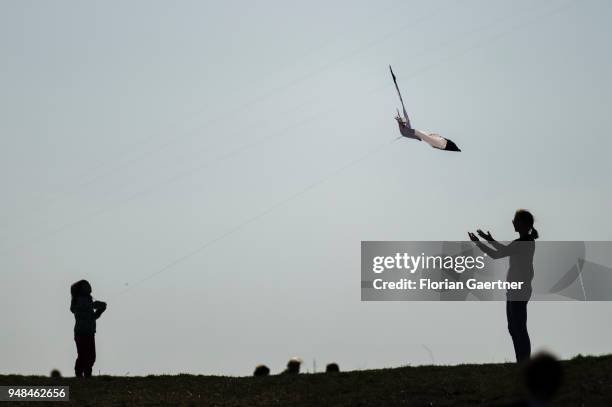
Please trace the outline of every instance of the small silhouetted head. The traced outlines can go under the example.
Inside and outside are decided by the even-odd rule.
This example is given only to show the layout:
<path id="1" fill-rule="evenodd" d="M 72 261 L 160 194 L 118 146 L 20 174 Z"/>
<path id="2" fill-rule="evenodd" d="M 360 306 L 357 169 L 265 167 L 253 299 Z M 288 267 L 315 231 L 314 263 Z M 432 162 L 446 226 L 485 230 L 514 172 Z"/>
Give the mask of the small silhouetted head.
<path id="1" fill-rule="evenodd" d="M 50 377 L 53 378 L 60 378 L 62 377 L 61 372 L 57 369 L 53 369 L 50 373 Z"/>
<path id="2" fill-rule="evenodd" d="M 528 210 L 524 209 L 518 209 L 515 213 L 515 215 L 512 222 L 514 226 L 515 231 L 523 235 L 527 235 L 533 239 L 538 239 L 539 235 L 537 231 L 534 227 L 534 216 Z"/>
<path id="3" fill-rule="evenodd" d="M 91 294 L 92 290 L 90 283 L 86 280 L 82 280 L 75 282 L 71 287 L 71 293 L 72 297 L 84 296 L 89 295 Z"/>
<path id="4" fill-rule="evenodd" d="M 562 369 L 561 365 L 555 357 L 546 353 L 540 353 L 532 358 L 525 367 L 525 383 L 532 397 L 538 400 L 545 401 L 549 401 L 554 397 L 562 382 Z"/>
<path id="5" fill-rule="evenodd" d="M 336 363 L 328 363 L 326 367 L 326 373 L 336 373 L 340 372 L 339 365 Z"/>
<path id="6" fill-rule="evenodd" d="M 267 366 L 262 364 L 263 365 L 257 365 L 254 371 L 253 375 L 256 376 L 267 376 L 270 374 L 270 370 Z"/>
<path id="7" fill-rule="evenodd" d="M 300 368 L 302 361 L 301 359 L 297 357 L 293 357 L 288 361 L 287 366 L 285 373 L 290 374 L 299 374 L 300 372 Z"/>
<path id="8" fill-rule="evenodd" d="M 80 280 L 71 285 L 71 306 L 70 308 L 73 312 L 73 306 L 75 305 L 77 298 L 85 296 L 90 296 L 92 291 L 91 286 L 87 280 Z"/>

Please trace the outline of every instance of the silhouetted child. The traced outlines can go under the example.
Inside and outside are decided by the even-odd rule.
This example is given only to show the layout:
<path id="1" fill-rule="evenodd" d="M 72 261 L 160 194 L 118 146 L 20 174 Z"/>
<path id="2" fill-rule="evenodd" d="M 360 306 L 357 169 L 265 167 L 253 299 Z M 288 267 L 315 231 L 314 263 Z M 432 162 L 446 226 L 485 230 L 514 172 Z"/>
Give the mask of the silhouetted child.
<path id="1" fill-rule="evenodd" d="M 494 239 L 490 232 L 485 233 L 479 229 L 477 233 L 493 247 L 486 246 L 472 233 L 468 232 L 470 239 L 475 242 L 480 249 L 494 259 L 509 257 L 509 267 L 507 275 L 507 282 L 523 282 L 521 290 L 507 290 L 506 310 L 509 332 L 513 342 L 517 362 L 521 362 L 529 359 L 531 352 L 531 344 L 527 328 L 527 305 L 532 293 L 532 288 L 531 284 L 534 276 L 533 259 L 535 251 L 535 239 L 539 238 L 537 230 L 533 227 L 535 218 L 528 210 L 520 209 L 516 211 L 512 222 L 515 230 L 521 236 L 508 245 L 501 244 Z"/>
<path id="2" fill-rule="evenodd" d="M 268 376 L 270 373 L 270 369 L 265 365 L 257 365 L 254 371 L 253 375 L 257 377 L 262 376 Z"/>
<path id="3" fill-rule="evenodd" d="M 336 363 L 329 363 L 326 367 L 326 373 L 336 373 L 340 372 L 339 365 Z"/>
<path id="4" fill-rule="evenodd" d="M 546 406 L 552 401 L 558 390 L 562 382 L 563 377 L 563 373 L 561 365 L 554 356 L 544 353 L 540 353 L 533 358 L 527 365 L 525 369 L 525 382 L 526 386 L 529 391 L 532 405 L 537 406 Z"/>
<path id="5" fill-rule="evenodd" d="M 300 372 L 300 368 L 302 361 L 301 359 L 297 357 L 293 357 L 288 361 L 286 369 L 283 373 L 286 374 L 299 374 Z"/>
<path id="6" fill-rule="evenodd" d="M 524 368 L 524 381 L 529 394 L 527 399 L 507 405 L 510 407 L 551 407 L 551 404 L 562 383 L 563 373 L 561 365 L 554 356 L 546 353 L 540 353 L 532 358 Z"/>
<path id="7" fill-rule="evenodd" d="M 71 297 L 72 295 L 70 310 L 75 315 L 74 337 L 77 349 L 77 358 L 75 364 L 75 375 L 78 377 L 91 377 L 92 373 L 92 368 L 96 358 L 95 343 L 96 321 L 106 309 L 106 303 L 99 301 L 94 301 L 91 295 L 92 289 L 88 281 L 84 280 L 80 280 L 71 286 Z"/>

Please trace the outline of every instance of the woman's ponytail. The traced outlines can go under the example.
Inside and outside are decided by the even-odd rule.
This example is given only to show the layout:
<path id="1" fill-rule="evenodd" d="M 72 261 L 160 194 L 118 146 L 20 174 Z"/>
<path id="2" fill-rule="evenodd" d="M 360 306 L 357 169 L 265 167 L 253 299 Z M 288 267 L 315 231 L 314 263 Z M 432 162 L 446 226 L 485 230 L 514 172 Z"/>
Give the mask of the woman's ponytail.
<path id="1" fill-rule="evenodd" d="M 537 230 L 536 229 L 532 227 L 530 232 L 529 234 L 531 238 L 535 240 L 539 238 L 539 234 Z"/>

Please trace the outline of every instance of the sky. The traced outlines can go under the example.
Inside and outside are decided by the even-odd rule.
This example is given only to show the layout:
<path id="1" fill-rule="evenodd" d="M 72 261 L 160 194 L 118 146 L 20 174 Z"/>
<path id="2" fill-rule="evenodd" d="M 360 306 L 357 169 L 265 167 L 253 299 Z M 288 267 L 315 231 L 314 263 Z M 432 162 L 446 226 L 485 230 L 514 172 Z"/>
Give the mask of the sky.
<path id="1" fill-rule="evenodd" d="M 83 277 L 92 282 L 94 298 L 108 301 L 108 309 L 98 322 L 96 373 L 119 375 L 174 374 L 249 375 L 259 362 L 280 373 L 289 357 L 302 356 L 305 370 L 320 370 L 332 360 L 347 370 L 415 365 L 498 362 L 514 360 L 502 303 L 360 302 L 360 242 L 364 240 L 466 240 L 468 231 L 483 227 L 503 241 L 515 238 L 510 219 L 518 207 L 531 209 L 543 240 L 612 240 L 610 182 L 612 60 L 609 45 L 612 4 L 604 0 L 574 1 L 326 1 L 294 2 L 272 1 L 53 1 L 0 1 L 0 182 L 3 192 L 0 202 L 0 374 L 48 374 L 53 367 L 70 376 L 75 356 L 69 286 Z M 529 304 L 529 327 L 534 349 L 546 349 L 562 357 L 611 352 L 610 303 L 534 303 Z M 453 139 L 463 151 L 455 155 L 409 140 L 392 141 L 399 135 L 393 117 L 399 104 L 387 68 L 393 66 L 414 126 Z"/>

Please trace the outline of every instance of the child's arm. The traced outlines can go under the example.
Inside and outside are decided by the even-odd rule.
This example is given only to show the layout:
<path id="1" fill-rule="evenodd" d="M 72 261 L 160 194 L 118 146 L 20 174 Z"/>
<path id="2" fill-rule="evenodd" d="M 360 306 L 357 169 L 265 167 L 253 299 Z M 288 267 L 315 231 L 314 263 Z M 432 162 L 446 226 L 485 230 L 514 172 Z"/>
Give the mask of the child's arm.
<path id="1" fill-rule="evenodd" d="M 82 297 L 78 297 L 73 300 L 71 304 L 70 311 L 75 314 L 80 314 L 84 313 L 91 312 L 92 308 L 92 302 L 86 298 Z"/>
<path id="2" fill-rule="evenodd" d="M 98 319 L 106 309 L 107 306 L 105 302 L 99 301 L 95 301 L 93 305 L 94 305 L 94 314 L 96 319 Z"/>

